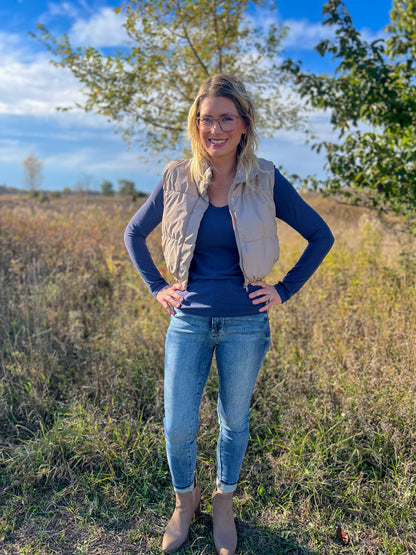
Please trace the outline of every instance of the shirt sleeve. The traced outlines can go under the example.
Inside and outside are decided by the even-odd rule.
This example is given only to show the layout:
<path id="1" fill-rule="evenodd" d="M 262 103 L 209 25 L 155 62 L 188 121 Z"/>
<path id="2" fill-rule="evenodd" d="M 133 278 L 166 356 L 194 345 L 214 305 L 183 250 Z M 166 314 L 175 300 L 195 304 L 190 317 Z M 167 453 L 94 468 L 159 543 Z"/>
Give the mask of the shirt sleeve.
<path id="1" fill-rule="evenodd" d="M 308 243 L 306 248 L 295 265 L 275 287 L 283 302 L 289 300 L 306 282 L 313 274 L 319 266 L 331 248 L 334 242 L 334 237 L 328 226 L 315 210 L 306 203 L 291 184 L 275 169 L 274 199 L 276 208 L 276 216 L 301 234 Z"/>
<path id="2" fill-rule="evenodd" d="M 144 282 L 154 297 L 164 287 L 168 284 L 156 267 L 153 261 L 146 243 L 146 239 L 162 220 L 163 212 L 163 185 L 161 180 L 157 185 L 150 196 L 129 222 L 124 234 L 124 240 L 126 247 L 134 265 L 138 271 Z"/>

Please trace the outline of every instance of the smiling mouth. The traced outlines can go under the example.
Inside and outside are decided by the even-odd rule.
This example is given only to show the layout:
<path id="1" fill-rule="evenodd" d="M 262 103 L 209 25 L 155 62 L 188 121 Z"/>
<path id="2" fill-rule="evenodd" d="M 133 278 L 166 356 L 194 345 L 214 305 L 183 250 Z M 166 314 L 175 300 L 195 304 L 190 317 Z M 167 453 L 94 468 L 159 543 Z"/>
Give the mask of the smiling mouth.
<path id="1" fill-rule="evenodd" d="M 209 142 L 214 146 L 220 146 L 224 145 L 227 141 L 227 139 L 209 139 Z"/>

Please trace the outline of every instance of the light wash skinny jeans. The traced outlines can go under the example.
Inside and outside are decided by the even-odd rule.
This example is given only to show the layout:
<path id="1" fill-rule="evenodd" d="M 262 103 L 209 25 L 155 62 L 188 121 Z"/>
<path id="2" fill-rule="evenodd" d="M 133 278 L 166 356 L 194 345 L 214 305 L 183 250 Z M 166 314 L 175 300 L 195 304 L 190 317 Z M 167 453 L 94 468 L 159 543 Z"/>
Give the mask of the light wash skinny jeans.
<path id="1" fill-rule="evenodd" d="M 231 492 L 236 489 L 242 462 L 247 447 L 249 435 L 249 407 L 257 376 L 270 345 L 270 330 L 267 312 L 249 316 L 220 318 L 187 314 L 177 309 L 171 319 L 166 338 L 164 399 L 165 407 L 164 430 L 166 441 L 167 456 L 175 492 L 185 492 L 193 489 L 195 468 L 197 455 L 196 438 L 199 422 L 200 403 L 215 351 L 219 378 L 219 391 L 217 407 L 220 429 L 217 447 L 217 485 L 223 492 Z"/>

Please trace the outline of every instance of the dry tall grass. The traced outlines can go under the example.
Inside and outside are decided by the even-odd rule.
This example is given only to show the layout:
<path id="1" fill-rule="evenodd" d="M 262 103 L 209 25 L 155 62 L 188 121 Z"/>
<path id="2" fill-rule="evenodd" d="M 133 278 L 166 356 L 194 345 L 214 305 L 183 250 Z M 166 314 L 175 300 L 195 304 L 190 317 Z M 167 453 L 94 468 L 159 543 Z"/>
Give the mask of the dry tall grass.
<path id="1" fill-rule="evenodd" d="M 119 199 L 54 199 L 48 203 L 2 196 L 0 210 L 0 553 L 59 554 L 159 553 L 160 536 L 170 514 L 173 500 L 162 435 L 163 343 L 168 320 L 135 273 L 122 242 L 124 228 L 137 206 Z M 238 553 L 416 553 L 416 409 L 415 402 L 416 294 L 416 242 L 397 221 L 310 195 L 307 200 L 322 214 L 335 234 L 337 243 L 317 273 L 297 296 L 271 313 L 272 344 L 253 397 L 250 442 L 235 503 L 239 532 Z M 216 415 L 215 411 L 217 379 L 213 371 L 203 397 L 198 466 L 206 513 L 215 472 Z M 298 257 L 305 243 L 291 230 L 280 224 L 282 256 L 269 280 L 278 280 Z M 189 543 L 180 553 L 214 553 L 208 515 L 193 525 Z M 155 259 L 163 266 L 158 231 L 149 240 Z M 334 535 L 339 524 L 349 533 L 349 544 L 343 546 Z"/>

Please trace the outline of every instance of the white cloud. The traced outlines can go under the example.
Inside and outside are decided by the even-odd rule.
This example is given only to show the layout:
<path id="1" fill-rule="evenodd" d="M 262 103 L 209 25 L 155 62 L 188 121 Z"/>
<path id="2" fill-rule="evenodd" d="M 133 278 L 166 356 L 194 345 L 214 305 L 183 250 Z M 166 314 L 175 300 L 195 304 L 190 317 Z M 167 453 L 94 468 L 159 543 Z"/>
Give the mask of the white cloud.
<path id="1" fill-rule="evenodd" d="M 335 27 L 321 24 L 322 23 L 312 23 L 306 19 L 294 20 L 296 19 L 288 19 L 283 22 L 289 29 L 283 43 L 284 48 L 295 48 L 299 50 L 313 50 L 320 41 L 328 39 L 332 41 L 335 37 Z M 386 32 L 382 29 L 376 32 L 366 28 L 360 30 L 361 38 L 370 43 L 378 39 L 387 37 Z"/>
<path id="2" fill-rule="evenodd" d="M 273 160 L 277 166 L 281 165 L 287 172 L 299 175 L 305 177 L 309 174 L 315 174 L 319 177 L 323 177 L 324 173 L 324 153 L 316 154 L 311 147 L 313 143 L 327 140 L 336 141 L 336 134 L 332 129 L 329 112 L 321 110 L 315 110 L 309 114 L 308 130 L 315 135 L 316 139 L 312 140 L 310 144 L 306 144 L 306 134 L 300 130 L 281 130 L 277 132 L 273 138 L 262 140 L 258 155 Z"/>
<path id="3" fill-rule="evenodd" d="M 281 131 L 272 139 L 266 139 L 262 141 L 259 150 L 259 156 L 273 162 L 278 167 L 282 167 L 284 171 L 290 174 L 296 174 L 302 177 L 309 175 L 315 175 L 319 178 L 324 177 L 324 153 L 318 154 L 311 149 L 311 145 L 308 145 L 303 142 L 299 142 L 290 131 Z"/>
<path id="4" fill-rule="evenodd" d="M 100 137 L 96 135 L 93 140 L 87 141 L 81 139 L 72 150 L 61 150 L 53 154 L 48 153 L 44 146 L 38 145 L 35 135 L 30 134 L 24 142 L 18 139 L 0 138 L 0 184 L 5 183 L 14 186 L 22 186 L 22 161 L 29 155 L 33 155 L 42 160 L 44 167 L 44 187 L 51 189 L 66 185 L 72 186 L 79 179 L 88 176 L 93 180 L 92 185 L 97 186 L 105 177 L 115 181 L 120 178 L 126 178 L 134 180 L 140 190 L 152 190 L 161 176 L 164 164 L 146 163 L 138 157 L 138 153 L 134 151 L 126 151 L 123 143 L 117 144 L 111 140 L 111 135 Z M 51 142 L 59 141 L 59 136 L 51 133 L 49 137 Z"/>
<path id="5" fill-rule="evenodd" d="M 24 60 L 29 59 L 32 55 L 31 51 L 23 43 L 21 36 L 15 33 L 9 33 L 0 31 L 0 67 L 12 62 L 18 59 L 23 61 Z"/>
<path id="6" fill-rule="evenodd" d="M 321 40 L 334 38 L 335 34 L 333 27 L 323 26 L 319 23 L 312 23 L 306 19 L 296 20 L 290 19 L 283 22 L 289 29 L 287 35 L 282 43 L 285 48 L 294 48 L 304 50 L 312 50 Z"/>
<path id="7" fill-rule="evenodd" d="M 45 165 L 50 166 L 59 166 L 62 168 L 71 170 L 75 169 L 93 174 L 106 171 L 122 170 L 127 171 L 133 169 L 137 170 L 139 165 L 137 155 L 130 152 L 114 153 L 110 160 L 108 156 L 104 156 L 101 148 L 93 146 L 84 146 L 62 156 L 61 153 L 44 157 Z"/>
<path id="8" fill-rule="evenodd" d="M 334 37 L 335 33 L 333 28 L 327 26 L 323 26 L 320 22 L 316 23 L 312 23 L 305 18 L 301 19 L 283 19 L 277 10 L 272 12 L 268 9 L 256 7 L 248 19 L 255 29 L 267 30 L 272 25 L 277 25 L 287 28 L 287 32 L 282 42 L 283 48 L 294 48 L 304 50 L 312 50 L 320 40 Z"/>
<path id="9" fill-rule="evenodd" d="M 94 188 L 98 187 L 100 182 L 105 178 L 115 181 L 121 178 L 126 178 L 135 180 L 138 190 L 151 191 L 161 177 L 164 164 L 146 163 L 139 159 L 137 153 L 130 151 L 120 150 L 108 152 L 104 145 L 96 144 L 96 146 L 85 146 L 64 155 L 60 154 L 43 157 L 45 176 L 48 169 L 52 173 L 56 167 L 61 174 L 67 176 L 67 182 L 74 181 L 80 178 L 81 180 L 87 176 L 92 179 Z"/>
<path id="10" fill-rule="evenodd" d="M 4 33 L 0 33 L 0 114 L 15 115 L 48 115 L 56 112 L 57 106 L 72 105 L 82 99 L 79 85 L 69 71 L 62 68 L 55 68 L 50 62 L 47 53 L 38 54 L 30 53 L 18 35 Z"/>
<path id="11" fill-rule="evenodd" d="M 72 105 L 83 98 L 79 90 L 79 85 L 68 71 L 53 67 L 46 58 L 40 56 L 30 63 L 22 63 L 18 60 L 0 64 L 0 113 L 14 115 L 46 115 L 55 113 L 58 106 Z"/>
<path id="12" fill-rule="evenodd" d="M 336 134 L 333 130 L 330 120 L 330 110 L 314 109 L 308 112 L 308 116 L 306 126 L 311 136 L 315 136 L 315 139 L 311 139 L 311 143 L 316 142 L 335 140 Z M 279 131 L 278 136 L 284 133 L 287 140 L 294 144 L 304 144 L 307 136 L 302 130 L 291 130 L 289 131 Z"/>
<path id="13" fill-rule="evenodd" d="M 52 17 L 68 17 L 72 19 L 76 19 L 79 15 L 79 9 L 75 5 L 70 2 L 63 1 L 65 2 L 54 3 L 54 2 L 48 4 L 48 11 L 46 15 L 47 18 Z"/>
<path id="14" fill-rule="evenodd" d="M 2 164 L 6 164 L 16 163 L 21 164 L 23 159 L 28 156 L 27 147 L 23 145 L 18 141 L 13 139 L 0 139 L 0 161 Z M 0 181 L 2 181 L 1 177 Z"/>
<path id="15" fill-rule="evenodd" d="M 111 126 L 104 117 L 91 112 L 86 113 L 83 109 L 74 109 L 67 112 L 58 112 L 57 107 L 73 107 L 77 103 L 82 103 L 85 99 L 81 91 L 80 84 L 68 69 L 55 67 L 51 64 L 47 53 L 32 54 L 28 60 L 28 53 L 17 35 L 0 33 L 0 116 L 33 116 L 55 121 L 63 127 L 80 126 L 96 129 L 106 128 L 110 130 Z"/>
<path id="16" fill-rule="evenodd" d="M 362 39 L 363 39 L 369 43 L 379 39 L 385 39 L 389 36 L 384 29 L 378 30 L 380 31 L 375 32 L 367 28 L 364 28 L 360 30 L 360 31 Z"/>
<path id="17" fill-rule="evenodd" d="M 76 21 L 69 32 L 71 42 L 76 45 L 84 45 L 92 46 L 97 48 L 102 47 L 112 47 L 125 45 L 129 40 L 126 30 L 122 25 L 124 21 L 124 17 L 121 13 L 117 15 L 112 8 L 104 8 L 87 19 L 80 19 Z"/>

